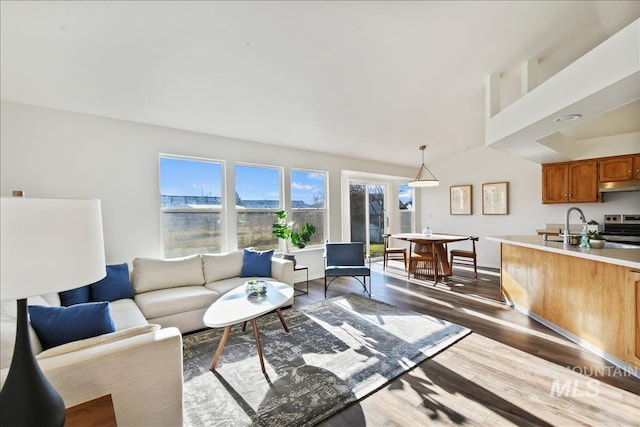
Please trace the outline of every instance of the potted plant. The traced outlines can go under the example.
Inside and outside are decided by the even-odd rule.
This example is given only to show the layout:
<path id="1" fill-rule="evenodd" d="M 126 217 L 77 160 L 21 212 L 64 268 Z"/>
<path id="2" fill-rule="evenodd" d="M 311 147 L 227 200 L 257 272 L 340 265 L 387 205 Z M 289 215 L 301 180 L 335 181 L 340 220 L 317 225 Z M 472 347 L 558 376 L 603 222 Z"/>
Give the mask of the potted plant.
<path id="1" fill-rule="evenodd" d="M 605 243 L 605 241 L 603 237 L 600 233 L 600 232 L 596 230 L 594 231 L 590 230 L 589 232 L 588 230 L 589 246 L 592 248 L 596 249 L 600 249 L 604 247 Z"/>
<path id="2" fill-rule="evenodd" d="M 599 230 L 598 223 L 598 222 L 594 220 L 590 220 L 587 224 L 587 230 L 589 231 L 593 231 L 597 232 Z"/>
<path id="3" fill-rule="evenodd" d="M 293 260 L 295 266 L 296 262 L 295 258 L 291 253 L 292 247 L 294 246 L 300 249 L 304 248 L 309 241 L 316 230 L 314 225 L 307 223 L 303 224 L 296 230 L 294 227 L 295 223 L 293 221 L 287 222 L 287 212 L 283 210 L 276 212 L 277 222 L 273 224 L 273 235 L 285 241 L 286 251 L 282 258 Z"/>

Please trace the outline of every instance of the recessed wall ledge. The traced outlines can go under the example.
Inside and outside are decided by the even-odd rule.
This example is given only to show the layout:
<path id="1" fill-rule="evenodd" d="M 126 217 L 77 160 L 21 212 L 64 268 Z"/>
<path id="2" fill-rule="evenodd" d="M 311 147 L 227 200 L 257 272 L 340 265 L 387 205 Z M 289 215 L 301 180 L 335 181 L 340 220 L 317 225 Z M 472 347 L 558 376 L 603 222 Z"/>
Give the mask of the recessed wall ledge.
<path id="1" fill-rule="evenodd" d="M 566 127 L 589 119 L 640 99 L 640 19 L 638 19 L 547 80 L 524 95 L 502 111 L 486 115 L 485 145 L 539 163 L 574 160 L 572 142 L 557 134 Z M 487 106 L 496 104 L 489 98 L 500 92 L 488 86 L 496 84 L 496 79 L 489 78 L 487 84 Z M 571 121 L 555 121 L 558 117 L 581 113 L 581 118 Z M 609 153 L 613 155 L 624 153 Z"/>

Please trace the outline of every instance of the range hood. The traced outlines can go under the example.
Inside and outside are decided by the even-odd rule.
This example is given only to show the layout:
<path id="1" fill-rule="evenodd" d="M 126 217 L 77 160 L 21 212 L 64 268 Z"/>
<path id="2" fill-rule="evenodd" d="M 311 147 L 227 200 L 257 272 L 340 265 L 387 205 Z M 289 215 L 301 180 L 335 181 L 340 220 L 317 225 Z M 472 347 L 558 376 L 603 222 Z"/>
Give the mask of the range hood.
<path id="1" fill-rule="evenodd" d="M 599 192 L 613 192 L 636 191 L 640 191 L 640 180 L 631 180 L 627 181 L 618 181 L 604 182 L 600 182 L 599 187 Z"/>

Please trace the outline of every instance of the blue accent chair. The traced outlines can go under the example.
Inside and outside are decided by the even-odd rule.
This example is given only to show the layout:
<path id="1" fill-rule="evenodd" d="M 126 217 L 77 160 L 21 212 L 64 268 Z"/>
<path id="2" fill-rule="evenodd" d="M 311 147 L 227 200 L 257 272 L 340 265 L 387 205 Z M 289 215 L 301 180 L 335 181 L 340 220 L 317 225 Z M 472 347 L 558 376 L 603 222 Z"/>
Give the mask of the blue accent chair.
<path id="1" fill-rule="evenodd" d="M 346 243 L 326 243 L 325 256 L 326 261 L 324 283 L 325 281 L 325 299 L 328 286 L 337 278 L 343 276 L 349 276 L 354 278 L 361 283 L 366 293 L 371 297 L 371 289 L 370 266 L 365 265 L 364 242 L 348 242 Z M 369 288 L 367 291 L 367 277 L 369 277 Z M 328 283 L 327 278 L 332 278 Z"/>

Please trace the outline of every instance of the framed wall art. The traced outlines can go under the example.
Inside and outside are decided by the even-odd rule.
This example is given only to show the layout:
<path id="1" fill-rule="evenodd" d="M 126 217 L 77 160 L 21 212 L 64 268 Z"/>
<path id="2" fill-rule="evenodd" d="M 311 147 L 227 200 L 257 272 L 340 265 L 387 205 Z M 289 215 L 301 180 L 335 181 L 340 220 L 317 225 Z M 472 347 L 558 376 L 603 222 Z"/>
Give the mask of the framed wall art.
<path id="1" fill-rule="evenodd" d="M 508 215 L 508 182 L 498 182 L 496 183 L 486 183 L 482 185 L 482 193 L 483 201 L 482 199 L 483 213 L 485 215 Z"/>
<path id="2" fill-rule="evenodd" d="M 450 215 L 472 215 L 472 185 L 461 185 L 457 186 L 450 186 Z"/>

